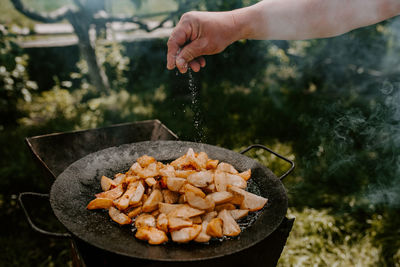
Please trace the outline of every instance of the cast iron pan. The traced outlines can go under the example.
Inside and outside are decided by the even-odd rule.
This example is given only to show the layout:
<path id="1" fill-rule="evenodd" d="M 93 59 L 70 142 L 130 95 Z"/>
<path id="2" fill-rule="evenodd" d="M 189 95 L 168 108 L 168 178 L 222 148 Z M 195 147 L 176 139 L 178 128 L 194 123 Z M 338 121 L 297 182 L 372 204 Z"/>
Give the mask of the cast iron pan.
<path id="1" fill-rule="evenodd" d="M 72 234 L 94 246 L 118 254 L 136 258 L 163 261 L 189 261 L 202 260 L 225 256 L 245 249 L 261 241 L 273 232 L 280 224 L 287 212 L 287 197 L 286 192 L 281 182 L 270 170 L 251 158 L 236 152 L 215 146 L 205 144 L 179 141 L 148 141 L 108 148 L 88 155 L 69 166 L 55 181 L 50 191 L 50 202 L 56 216 L 61 222 Z M 135 238 L 131 226 L 121 226 L 111 220 L 105 211 L 90 211 L 86 209 L 87 204 L 94 198 L 94 194 L 101 192 L 100 179 L 102 175 L 112 177 L 115 173 L 127 171 L 132 164 L 139 157 L 145 154 L 155 157 L 159 161 L 171 161 L 186 153 L 190 146 L 196 152 L 205 151 L 211 158 L 232 164 L 239 172 L 252 168 L 252 177 L 247 190 L 270 199 L 262 211 L 258 212 L 256 220 L 241 233 L 239 237 L 220 241 L 214 241 L 207 244 L 200 244 L 192 242 L 187 244 L 178 244 L 170 242 L 163 245 L 153 246 Z"/>

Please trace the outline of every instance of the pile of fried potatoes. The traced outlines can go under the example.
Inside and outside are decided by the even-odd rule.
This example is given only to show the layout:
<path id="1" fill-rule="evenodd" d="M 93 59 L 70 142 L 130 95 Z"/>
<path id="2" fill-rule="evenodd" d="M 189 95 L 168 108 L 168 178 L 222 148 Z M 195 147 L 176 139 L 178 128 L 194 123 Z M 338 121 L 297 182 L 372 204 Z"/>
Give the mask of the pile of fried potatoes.
<path id="1" fill-rule="evenodd" d="M 251 176 L 251 169 L 240 173 L 230 164 L 211 159 L 210 160 L 205 152 L 195 153 L 191 147 L 186 154 L 168 164 L 157 162 L 155 158 L 145 155 L 140 157 L 125 174 L 119 173 L 112 179 L 102 176 L 101 185 L 103 192 L 96 194 L 96 198 L 87 205 L 87 209 L 107 209 L 111 219 L 121 225 L 134 223 L 137 230 L 135 236 L 139 239 L 144 240 L 151 244 L 161 244 L 169 240 L 169 235 L 173 242 L 184 243 L 194 240 L 196 242 L 207 242 L 212 238 L 220 238 L 224 236 L 238 236 L 241 231 L 236 221 L 246 216 L 250 212 L 262 209 L 267 202 L 267 199 L 246 191 L 247 183 Z"/>

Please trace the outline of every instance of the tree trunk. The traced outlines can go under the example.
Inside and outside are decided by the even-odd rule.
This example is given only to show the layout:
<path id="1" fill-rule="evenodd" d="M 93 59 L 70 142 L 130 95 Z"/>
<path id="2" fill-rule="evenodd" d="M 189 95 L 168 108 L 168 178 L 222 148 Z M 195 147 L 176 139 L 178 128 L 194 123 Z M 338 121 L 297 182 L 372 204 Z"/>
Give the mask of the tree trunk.
<path id="1" fill-rule="evenodd" d="M 76 34 L 79 40 L 78 44 L 81 54 L 84 58 L 88 65 L 88 72 L 91 83 L 100 91 L 105 92 L 109 92 L 110 88 L 108 79 L 103 69 L 99 64 L 96 55 L 94 45 L 91 41 L 89 33 L 91 22 L 91 18 L 87 16 L 86 12 L 79 11 L 77 12 L 72 12 L 68 14 L 67 18 L 73 27 Z"/>

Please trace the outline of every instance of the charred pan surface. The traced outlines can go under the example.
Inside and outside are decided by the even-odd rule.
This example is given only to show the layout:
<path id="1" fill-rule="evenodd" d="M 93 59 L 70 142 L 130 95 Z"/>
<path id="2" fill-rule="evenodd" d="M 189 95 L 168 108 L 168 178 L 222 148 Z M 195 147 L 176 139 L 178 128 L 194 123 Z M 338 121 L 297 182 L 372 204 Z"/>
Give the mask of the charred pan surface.
<path id="1" fill-rule="evenodd" d="M 191 261 L 211 259 L 228 255 L 241 251 L 260 242 L 268 236 L 280 225 L 287 211 L 287 197 L 285 189 L 279 179 L 267 168 L 263 166 L 256 161 L 241 154 L 222 148 L 205 144 L 179 141 L 148 141 L 123 145 L 102 150 L 91 154 L 77 161 L 68 167 L 56 180 L 51 189 L 50 198 L 51 204 L 55 214 L 71 233 L 92 245 L 118 254 L 136 258 L 163 261 Z M 239 238 L 204 244 L 191 243 L 182 245 L 170 243 L 160 246 L 151 246 L 135 238 L 130 226 L 120 226 L 111 222 L 107 214 L 101 211 L 95 212 L 87 210 L 86 206 L 97 192 L 101 192 L 100 179 L 102 175 L 111 176 L 115 173 L 129 168 L 133 161 L 142 155 L 146 154 L 155 158 L 159 161 L 170 161 L 177 158 L 186 152 L 191 147 L 196 151 L 204 151 L 212 158 L 232 164 L 238 171 L 244 171 L 250 168 L 252 172 L 252 184 L 248 186 L 249 191 L 268 198 L 268 203 L 262 211 L 255 222 L 241 233 Z"/>

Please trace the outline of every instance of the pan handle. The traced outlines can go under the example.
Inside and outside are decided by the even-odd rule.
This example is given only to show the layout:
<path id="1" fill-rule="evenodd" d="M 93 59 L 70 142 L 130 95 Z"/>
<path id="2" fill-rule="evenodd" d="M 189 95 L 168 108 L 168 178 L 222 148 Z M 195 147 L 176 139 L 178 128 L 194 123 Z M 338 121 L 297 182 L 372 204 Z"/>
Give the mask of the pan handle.
<path id="1" fill-rule="evenodd" d="M 258 144 L 254 144 L 252 145 L 251 145 L 245 149 L 239 152 L 242 154 L 243 154 L 254 148 L 260 148 L 265 150 L 273 154 L 279 158 L 291 164 L 291 168 L 278 178 L 281 180 L 282 180 L 293 171 L 295 167 L 295 163 L 291 160 L 275 152 L 263 145 Z"/>
<path id="2" fill-rule="evenodd" d="M 32 196 L 42 198 L 49 198 L 49 194 L 45 194 L 32 192 L 24 192 L 19 194 L 18 200 L 20 205 L 23 210 L 28 222 L 33 229 L 38 232 L 45 235 L 53 237 L 64 238 L 69 238 L 72 236 L 68 233 L 59 233 L 47 231 L 42 229 L 34 224 L 34 223 L 31 219 L 29 213 L 25 207 L 23 200 L 24 195 L 25 196 Z"/>

